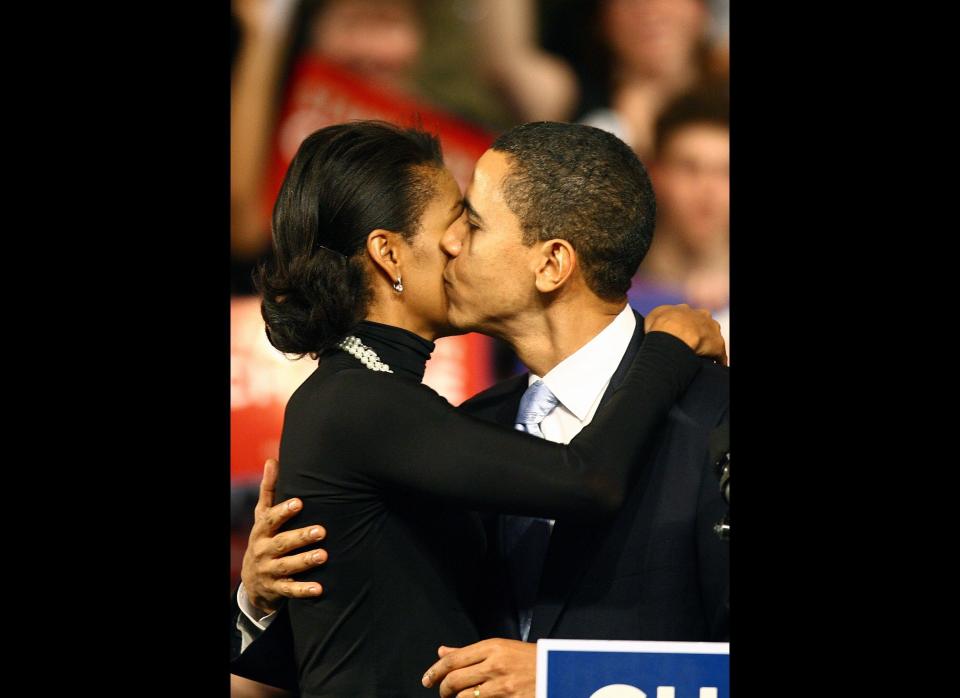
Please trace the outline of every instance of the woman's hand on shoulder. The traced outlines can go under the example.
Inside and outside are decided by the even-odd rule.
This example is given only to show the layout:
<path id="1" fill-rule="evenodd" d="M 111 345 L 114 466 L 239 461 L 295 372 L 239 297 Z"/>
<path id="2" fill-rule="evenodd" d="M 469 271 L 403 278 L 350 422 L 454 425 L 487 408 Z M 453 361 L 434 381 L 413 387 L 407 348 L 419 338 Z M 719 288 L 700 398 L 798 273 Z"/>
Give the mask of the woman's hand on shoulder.
<path id="1" fill-rule="evenodd" d="M 728 365 L 725 342 L 720 331 L 720 326 L 707 309 L 692 309 L 687 303 L 677 305 L 664 305 L 656 307 L 645 317 L 644 328 L 646 332 L 659 331 L 669 333 L 684 342 L 699 356 L 711 358 L 724 366 Z"/>

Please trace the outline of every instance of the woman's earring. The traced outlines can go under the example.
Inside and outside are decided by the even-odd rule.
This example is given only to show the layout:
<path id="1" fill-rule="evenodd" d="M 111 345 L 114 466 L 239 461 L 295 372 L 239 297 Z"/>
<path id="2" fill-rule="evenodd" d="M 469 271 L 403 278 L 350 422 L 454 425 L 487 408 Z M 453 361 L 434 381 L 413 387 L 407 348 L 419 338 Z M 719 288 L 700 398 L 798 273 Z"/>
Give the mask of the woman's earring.
<path id="1" fill-rule="evenodd" d="M 401 294 L 404 289 L 401 278 L 402 277 L 398 275 L 397 281 L 393 285 L 394 290 Z"/>

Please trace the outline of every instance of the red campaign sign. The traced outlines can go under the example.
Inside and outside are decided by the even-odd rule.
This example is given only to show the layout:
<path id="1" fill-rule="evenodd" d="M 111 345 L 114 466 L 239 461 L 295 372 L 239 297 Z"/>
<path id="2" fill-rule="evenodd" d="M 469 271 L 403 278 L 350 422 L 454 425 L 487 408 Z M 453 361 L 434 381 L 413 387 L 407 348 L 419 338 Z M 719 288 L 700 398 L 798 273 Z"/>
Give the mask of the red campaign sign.
<path id="1" fill-rule="evenodd" d="M 271 210 L 287 168 L 302 141 L 311 133 L 323 127 L 356 119 L 378 119 L 404 126 L 416 126 L 439 135 L 445 162 L 464 192 L 471 179 L 475 163 L 494 140 L 494 135 L 442 110 L 405 95 L 368 82 L 345 70 L 308 54 L 299 60 L 292 73 L 286 98 L 281 110 L 274 142 L 271 182 L 265 195 L 267 207 Z"/>
<path id="2" fill-rule="evenodd" d="M 279 456 L 279 443 L 286 403 L 298 386 L 310 375 L 317 365 L 309 356 L 299 360 L 288 359 L 269 344 L 260 312 L 258 299 L 254 297 L 234 297 L 231 301 L 231 479 L 234 485 L 255 484 L 260 480 L 264 459 Z M 433 354 L 427 365 L 424 382 L 453 404 L 457 404 L 490 385 L 493 380 L 491 365 L 492 341 L 483 335 L 470 334 L 438 340 Z"/>
<path id="3" fill-rule="evenodd" d="M 299 385 L 311 374 L 317 365 L 307 356 L 300 360 L 289 360 L 268 342 L 257 297 L 233 297 L 231 301 L 231 479 L 236 484 L 248 480 L 256 483 L 262 474 L 263 462 L 268 457 L 278 457 L 280 436 L 286 402 Z"/>

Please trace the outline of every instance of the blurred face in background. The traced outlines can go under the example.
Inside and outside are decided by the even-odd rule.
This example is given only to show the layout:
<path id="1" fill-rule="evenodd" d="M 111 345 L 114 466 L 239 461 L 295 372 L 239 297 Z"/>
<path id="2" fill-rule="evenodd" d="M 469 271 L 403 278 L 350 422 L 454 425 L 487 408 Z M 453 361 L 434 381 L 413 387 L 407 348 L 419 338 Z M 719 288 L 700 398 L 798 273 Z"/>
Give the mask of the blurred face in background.
<path id="1" fill-rule="evenodd" d="M 409 88 L 410 75 L 418 60 L 423 44 L 423 32 L 413 0 L 327 0 L 315 15 L 312 28 L 312 49 L 323 57 L 373 81 L 403 90 Z"/>
<path id="2" fill-rule="evenodd" d="M 613 53 L 619 68 L 655 77 L 676 72 L 692 59 L 698 41 L 704 37 L 707 25 L 708 15 L 705 0 L 604 0 L 601 10 L 601 28 L 607 44 Z"/>
<path id="3" fill-rule="evenodd" d="M 651 173 L 658 201 L 658 220 L 692 252 L 703 252 L 717 249 L 718 241 L 727 241 L 729 232 L 729 129 L 720 125 L 706 123 L 687 125 L 679 128 L 668 137 L 651 169 Z"/>

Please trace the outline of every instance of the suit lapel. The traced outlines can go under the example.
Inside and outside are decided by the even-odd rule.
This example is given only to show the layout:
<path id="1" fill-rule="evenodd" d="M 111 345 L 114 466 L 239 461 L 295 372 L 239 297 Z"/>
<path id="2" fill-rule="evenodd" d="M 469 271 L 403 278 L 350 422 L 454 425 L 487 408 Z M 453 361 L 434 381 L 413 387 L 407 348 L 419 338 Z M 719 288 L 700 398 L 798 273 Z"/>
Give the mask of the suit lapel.
<path id="1" fill-rule="evenodd" d="M 496 419 L 497 423 L 513 429 L 516 422 L 516 417 L 523 394 L 527 387 L 527 374 L 524 374 L 524 379 L 519 389 L 509 396 L 499 407 L 496 414 Z"/>
<path id="2" fill-rule="evenodd" d="M 596 525 L 577 524 L 557 520 L 553 530 L 541 578 L 540 588 L 528 640 L 532 642 L 549 635 L 555 626 L 571 592 L 582 578 L 599 550 L 604 530 L 610 524 Z M 601 407 L 608 401 L 612 394 L 622 383 L 644 338 L 643 317 L 634 311 L 637 323 L 633 336 L 600 402 Z"/>
<path id="3" fill-rule="evenodd" d="M 645 336 L 644 325 L 644 318 L 638 312 L 634 311 L 636 322 L 634 333 L 621 361 L 611 378 L 610 382 L 606 391 L 601 399 L 600 406 L 602 406 L 609 400 L 613 393 L 623 382 L 630 368 L 633 358 L 639 350 Z"/>

